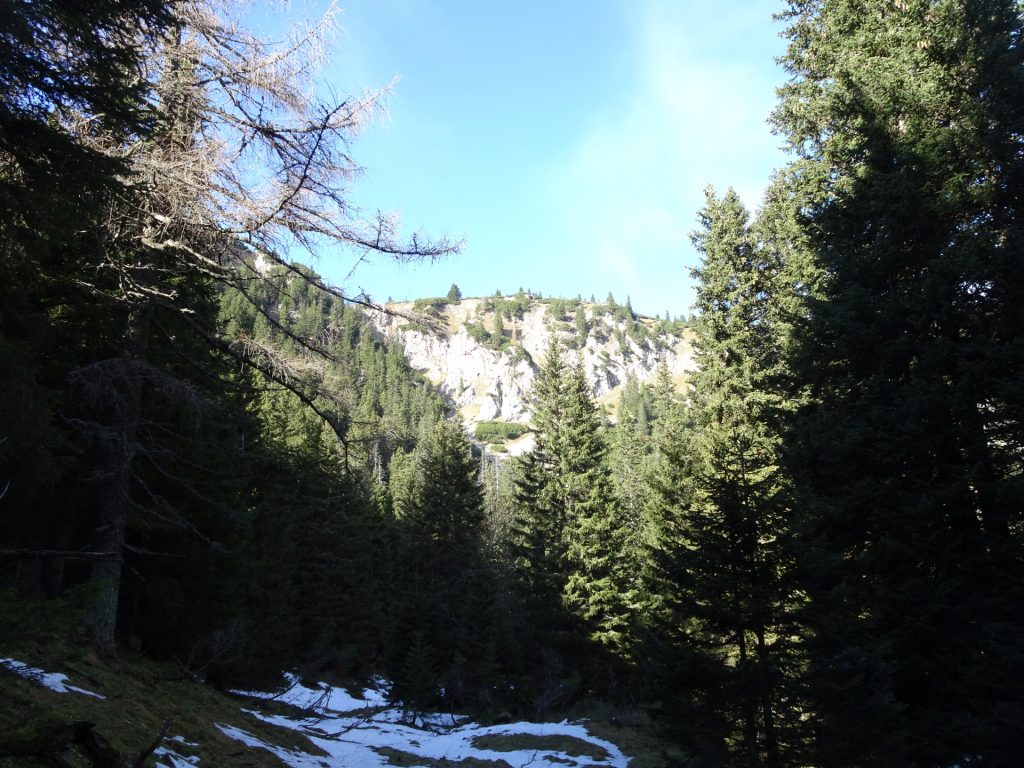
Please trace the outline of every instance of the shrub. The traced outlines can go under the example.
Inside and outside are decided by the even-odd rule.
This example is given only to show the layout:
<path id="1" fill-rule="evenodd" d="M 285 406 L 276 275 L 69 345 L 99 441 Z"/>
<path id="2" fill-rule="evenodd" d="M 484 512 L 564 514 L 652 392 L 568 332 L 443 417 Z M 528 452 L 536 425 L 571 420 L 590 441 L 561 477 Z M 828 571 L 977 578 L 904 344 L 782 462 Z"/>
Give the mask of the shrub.
<path id="1" fill-rule="evenodd" d="M 491 336 L 490 332 L 485 329 L 482 324 L 467 322 L 464 326 L 469 336 L 479 344 L 484 345 L 489 344 Z"/>
<path id="2" fill-rule="evenodd" d="M 499 421 L 482 421 L 475 426 L 474 434 L 477 440 L 490 443 L 514 439 L 527 432 L 528 428 L 525 424 Z"/>
<path id="3" fill-rule="evenodd" d="M 430 297 L 428 298 L 422 298 L 414 300 L 413 308 L 417 311 L 431 310 L 441 312 L 450 302 L 446 297 Z"/>

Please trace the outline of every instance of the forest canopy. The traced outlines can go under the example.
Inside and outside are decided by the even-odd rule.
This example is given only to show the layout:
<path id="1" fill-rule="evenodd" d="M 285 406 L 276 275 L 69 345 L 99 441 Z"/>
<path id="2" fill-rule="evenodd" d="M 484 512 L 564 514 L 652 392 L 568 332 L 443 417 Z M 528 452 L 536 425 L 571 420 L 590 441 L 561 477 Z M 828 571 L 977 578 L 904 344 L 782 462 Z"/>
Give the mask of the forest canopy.
<path id="1" fill-rule="evenodd" d="M 10 2 L 0 18 L 0 309 L 0 644 L 34 631 L 23 606 L 55 605 L 62 630 L 110 657 L 131 652 L 176 662 L 189 677 L 224 687 L 293 669 L 350 680 L 385 675 L 405 707 L 556 718 L 594 700 L 629 709 L 704 766 L 1018 766 L 1024 714 L 1024 319 L 1024 60 L 1024 10 L 1012 0 L 790 0 L 782 10 L 787 79 L 770 120 L 791 152 L 753 213 L 734 190 L 707 189 L 691 240 L 698 254 L 695 314 L 686 331 L 698 368 L 682 388 L 663 367 L 651 382 L 624 381 L 614 423 L 596 402 L 582 355 L 601 315 L 622 348 L 645 350 L 658 330 L 626 304 L 549 300 L 549 345 L 535 361 L 529 425 L 481 421 L 471 436 L 448 401 L 370 321 L 371 298 L 330 284 L 301 261 L 332 243 L 363 259 L 429 260 L 458 251 L 460 242 L 399 233 L 391 215 L 360 216 L 347 197 L 360 169 L 349 150 L 362 125 L 380 110 L 386 90 L 319 102 L 314 75 L 337 10 L 275 45 L 246 29 L 236 5 L 199 1 Z M 499 357 L 536 296 L 521 291 L 480 300 L 490 314 L 457 330 Z M 464 298 L 454 282 L 446 295 L 413 302 L 417 334 Z M 483 449 L 521 436 L 529 428 L 528 450 L 514 459 Z"/>

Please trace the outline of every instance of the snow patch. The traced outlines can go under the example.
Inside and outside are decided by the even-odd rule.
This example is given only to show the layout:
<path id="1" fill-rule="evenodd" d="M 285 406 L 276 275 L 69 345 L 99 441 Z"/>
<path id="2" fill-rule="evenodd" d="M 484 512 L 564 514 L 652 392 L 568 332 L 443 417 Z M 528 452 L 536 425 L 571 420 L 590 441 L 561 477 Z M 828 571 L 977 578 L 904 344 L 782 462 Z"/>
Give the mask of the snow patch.
<path id="1" fill-rule="evenodd" d="M 194 768 L 200 761 L 200 756 L 183 756 L 162 745 L 156 748 L 152 754 L 158 759 L 155 764 L 156 768 Z M 190 742 L 180 735 L 166 738 L 165 740 L 174 744 L 195 749 L 199 746 L 197 742 Z"/>
<path id="2" fill-rule="evenodd" d="M 162 746 L 155 748 L 153 754 L 157 759 L 155 765 L 159 768 L 193 768 L 199 763 L 200 759 L 198 756 L 182 756 Z M 183 737 L 176 737 L 172 740 L 181 740 L 181 743 L 191 746 L 198 746 L 184 741 Z"/>
<path id="3" fill-rule="evenodd" d="M 0 665 L 17 675 L 35 682 L 57 693 L 64 693 L 73 692 L 105 700 L 106 697 L 98 693 L 69 684 L 67 675 L 60 673 L 48 673 L 43 670 L 29 666 L 22 662 L 9 658 L 0 658 Z"/>
<path id="4" fill-rule="evenodd" d="M 232 690 L 231 693 L 248 697 L 267 700 L 272 699 L 301 709 L 322 713 L 345 713 L 368 708 L 387 706 L 387 693 L 386 682 L 379 680 L 374 682 L 384 690 L 364 689 L 361 696 L 357 698 L 344 689 L 331 686 L 324 682 L 318 683 L 316 688 L 306 687 L 293 673 L 284 673 L 286 688 L 277 692 L 268 692 Z"/>
<path id="5" fill-rule="evenodd" d="M 266 742 L 239 728 L 230 725 L 216 724 L 217 728 L 227 736 L 240 742 L 249 747 L 263 749 L 274 755 L 284 763 L 292 768 L 332 768 L 332 763 L 327 762 L 323 759 L 298 751 L 289 750 Z M 386 765 L 386 763 L 371 763 L 366 765 L 366 768 L 379 765 Z"/>
<path id="6" fill-rule="evenodd" d="M 455 714 L 413 715 L 399 708 L 380 709 L 367 707 L 367 698 L 356 699 L 346 692 L 320 683 L 318 689 L 307 688 L 292 677 L 290 688 L 277 699 L 297 703 L 316 715 L 299 718 L 244 710 L 250 715 L 269 724 L 301 733 L 329 756 L 325 758 L 272 745 L 238 728 L 222 725 L 216 726 L 226 735 L 251 747 L 266 749 L 292 768 L 341 768 L 348 765 L 369 768 L 391 765 L 382 750 L 391 749 L 410 754 L 425 761 L 444 760 L 455 762 L 471 759 L 506 763 L 514 766 L 556 764 L 570 768 L 581 768 L 599 763 L 610 768 L 626 768 L 630 760 L 611 742 L 592 736 L 583 723 L 535 723 L 523 722 L 483 727 Z M 591 755 L 571 756 L 559 750 L 534 748 L 506 751 L 476 747 L 473 742 L 480 737 L 528 735 L 543 737 L 569 737 L 588 744 L 608 755 L 603 760 Z M 248 693 L 246 695 L 267 699 L 276 694 Z"/>

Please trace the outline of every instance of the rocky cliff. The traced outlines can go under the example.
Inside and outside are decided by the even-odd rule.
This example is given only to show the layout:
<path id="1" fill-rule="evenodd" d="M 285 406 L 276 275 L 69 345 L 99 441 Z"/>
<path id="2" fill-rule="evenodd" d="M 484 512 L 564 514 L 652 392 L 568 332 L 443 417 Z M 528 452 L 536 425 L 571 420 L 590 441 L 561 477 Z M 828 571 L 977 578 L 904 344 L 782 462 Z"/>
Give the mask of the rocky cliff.
<path id="1" fill-rule="evenodd" d="M 695 367 L 689 333 L 677 325 L 637 316 L 621 306 L 566 300 L 544 300 L 519 294 L 508 298 L 467 299 L 448 303 L 441 299 L 387 305 L 388 313 L 375 313 L 374 324 L 383 337 L 403 343 L 409 364 L 423 373 L 461 414 L 468 428 L 482 421 L 529 422 L 529 396 L 536 370 L 553 333 L 566 346 L 566 357 L 581 356 L 595 399 L 613 409 L 620 389 L 631 375 L 640 381 L 651 381 L 663 361 L 679 385 Z"/>

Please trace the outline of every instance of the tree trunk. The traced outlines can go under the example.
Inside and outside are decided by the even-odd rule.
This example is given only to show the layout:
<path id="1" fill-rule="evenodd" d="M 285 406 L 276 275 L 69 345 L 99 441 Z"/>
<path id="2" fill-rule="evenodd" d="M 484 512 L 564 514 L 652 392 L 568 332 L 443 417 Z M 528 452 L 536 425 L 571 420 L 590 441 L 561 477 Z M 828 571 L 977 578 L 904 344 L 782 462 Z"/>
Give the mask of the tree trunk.
<path id="1" fill-rule="evenodd" d="M 741 698 L 743 718 L 743 739 L 746 750 L 749 756 L 749 765 L 753 768 L 760 766 L 759 754 L 757 740 L 756 704 L 753 694 L 748 690 L 744 690 L 739 693 Z M 741 685 L 749 686 L 748 663 L 748 653 L 745 630 L 741 628 L 737 634 L 737 639 L 739 654 L 739 663 L 740 669 L 744 670 L 741 680 Z"/>
<path id="2" fill-rule="evenodd" d="M 119 371 L 111 382 L 110 402 L 102 404 L 109 418 L 108 430 L 101 453 L 103 478 L 97 496 L 98 512 L 93 544 L 96 551 L 113 553 L 115 558 L 94 562 L 90 574 L 90 582 L 96 593 L 86 617 L 86 627 L 101 653 L 111 655 L 115 654 L 115 638 L 125 537 L 129 510 L 132 473 L 137 446 L 137 435 L 141 412 L 142 388 L 142 367 L 147 348 L 148 310 L 145 306 L 133 308 L 129 313 L 125 335 L 125 348 Z"/>
<path id="3" fill-rule="evenodd" d="M 781 765 L 779 757 L 777 737 L 775 729 L 775 715 L 773 709 L 774 690 L 771 679 L 770 656 L 765 639 L 765 632 L 762 628 L 756 632 L 757 644 L 757 652 L 759 671 L 759 680 L 766 761 L 767 768 L 777 768 Z"/>
<path id="4" fill-rule="evenodd" d="M 86 625 L 101 653 L 113 655 L 115 651 L 115 635 L 120 588 L 122 560 L 128 511 L 128 499 L 131 465 L 130 457 L 122 456 L 114 460 L 120 465 L 110 470 L 111 476 L 105 482 L 99 498 L 99 514 L 94 539 L 94 546 L 101 551 L 108 551 L 118 554 L 117 558 L 94 563 L 90 573 L 90 582 L 97 592 L 86 616 Z"/>

